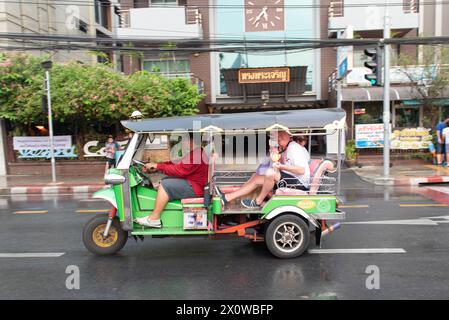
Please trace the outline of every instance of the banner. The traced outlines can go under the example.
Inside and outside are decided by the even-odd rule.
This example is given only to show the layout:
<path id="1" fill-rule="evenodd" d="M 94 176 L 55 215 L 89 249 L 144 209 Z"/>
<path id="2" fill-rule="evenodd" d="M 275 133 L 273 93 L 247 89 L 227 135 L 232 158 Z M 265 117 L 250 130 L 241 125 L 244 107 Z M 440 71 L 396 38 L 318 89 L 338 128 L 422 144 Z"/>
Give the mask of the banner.
<path id="1" fill-rule="evenodd" d="M 13 138 L 13 150 L 35 150 L 50 149 L 50 140 L 48 136 L 18 136 Z M 72 137 L 69 135 L 65 136 L 54 136 L 53 139 L 54 149 L 70 149 L 72 146 Z"/>
<path id="2" fill-rule="evenodd" d="M 384 145 L 384 124 L 362 124 L 360 125 L 355 125 L 355 132 L 356 148 L 382 148 Z"/>

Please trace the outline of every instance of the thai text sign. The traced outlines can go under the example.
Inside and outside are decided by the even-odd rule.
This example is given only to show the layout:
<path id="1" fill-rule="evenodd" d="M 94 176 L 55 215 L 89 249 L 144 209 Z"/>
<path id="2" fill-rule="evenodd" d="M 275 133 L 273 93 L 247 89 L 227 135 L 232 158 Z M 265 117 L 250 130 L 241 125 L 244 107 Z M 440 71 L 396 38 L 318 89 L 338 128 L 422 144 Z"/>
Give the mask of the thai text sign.
<path id="1" fill-rule="evenodd" d="M 384 124 L 362 124 L 355 126 L 355 132 L 356 148 L 382 148 L 384 145 Z"/>
<path id="2" fill-rule="evenodd" d="M 50 140 L 48 136 L 17 136 L 13 138 L 13 146 L 14 150 L 35 150 L 50 149 Z M 65 136 L 54 136 L 53 140 L 54 144 L 54 149 L 70 149 L 72 146 L 72 137 L 69 135 Z"/>
<path id="3" fill-rule="evenodd" d="M 240 84 L 250 83 L 268 83 L 277 82 L 275 83 L 284 82 L 290 82 L 290 70 L 287 66 L 286 68 L 262 68 L 240 69 L 238 74 L 240 75 L 238 80 Z"/>

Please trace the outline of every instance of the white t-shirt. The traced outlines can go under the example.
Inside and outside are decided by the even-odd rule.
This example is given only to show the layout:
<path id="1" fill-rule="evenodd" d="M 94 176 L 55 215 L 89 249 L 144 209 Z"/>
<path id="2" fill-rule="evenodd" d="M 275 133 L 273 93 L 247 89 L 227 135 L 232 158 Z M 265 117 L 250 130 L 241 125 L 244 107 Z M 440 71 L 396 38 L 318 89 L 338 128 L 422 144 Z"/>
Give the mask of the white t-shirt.
<path id="1" fill-rule="evenodd" d="M 442 135 L 444 138 L 444 142 L 447 146 L 449 143 L 449 127 L 447 127 L 442 130 Z"/>
<path id="2" fill-rule="evenodd" d="M 303 147 L 297 143 L 293 141 L 291 141 L 288 146 L 286 150 L 282 155 L 281 159 L 281 163 L 287 165 L 294 166 L 303 167 L 305 171 L 303 175 L 298 175 L 285 170 L 283 171 L 295 177 L 306 187 L 310 187 L 310 170 L 309 166 L 310 156 L 307 150 Z"/>

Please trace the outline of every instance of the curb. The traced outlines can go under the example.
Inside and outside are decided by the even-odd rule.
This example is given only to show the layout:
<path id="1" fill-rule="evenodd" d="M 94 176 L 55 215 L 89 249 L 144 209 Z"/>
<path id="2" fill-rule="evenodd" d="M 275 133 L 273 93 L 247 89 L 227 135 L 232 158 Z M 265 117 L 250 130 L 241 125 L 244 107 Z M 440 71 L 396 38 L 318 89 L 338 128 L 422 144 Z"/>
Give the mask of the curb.
<path id="1" fill-rule="evenodd" d="M 421 184 L 425 184 L 442 183 L 449 182 L 449 176 L 431 176 L 429 177 L 401 177 L 395 178 L 394 185 L 401 185 L 418 186 Z"/>
<path id="2" fill-rule="evenodd" d="M 365 176 L 357 174 L 363 181 L 377 185 L 392 186 L 418 186 L 421 184 L 445 183 L 449 183 L 449 176 L 441 176 L 419 177 L 411 177 L 403 176 L 393 177 L 386 179 L 380 176 Z"/>
<path id="3" fill-rule="evenodd" d="M 0 195 L 9 195 L 32 194 L 69 194 L 88 193 L 92 193 L 105 188 L 105 184 L 99 184 L 95 185 L 89 185 L 67 186 L 21 186 L 6 188 L 0 188 Z"/>

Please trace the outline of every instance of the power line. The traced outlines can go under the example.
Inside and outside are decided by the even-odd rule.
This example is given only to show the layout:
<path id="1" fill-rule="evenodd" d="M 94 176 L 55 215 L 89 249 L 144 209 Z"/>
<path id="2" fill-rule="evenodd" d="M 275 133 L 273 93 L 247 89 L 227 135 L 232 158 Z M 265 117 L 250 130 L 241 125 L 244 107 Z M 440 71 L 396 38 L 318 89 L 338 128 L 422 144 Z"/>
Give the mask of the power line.
<path id="1" fill-rule="evenodd" d="M 47 4 L 33 0 L 2 0 L 3 3 L 24 4 L 53 5 L 66 6 L 73 5 L 94 7 L 99 6 L 119 6 L 119 3 L 112 3 L 104 1 L 100 1 L 95 4 L 94 1 L 76 0 L 65 0 L 53 1 Z M 379 7 L 383 8 L 392 7 L 400 7 L 404 6 L 404 1 L 399 1 L 397 2 L 371 3 L 362 2 L 360 3 L 348 3 L 344 5 L 344 8 L 359 7 Z M 188 7 L 203 8 L 207 9 L 211 8 L 224 9 L 239 9 L 248 8 L 244 5 L 224 5 L 222 4 L 218 5 L 200 4 L 198 5 L 186 6 Z M 299 4 L 283 5 L 283 9 L 295 9 L 318 8 L 328 8 L 330 5 L 318 4 Z M 418 1 L 418 5 L 429 6 L 444 4 L 449 4 L 449 0 L 429 1 Z M 182 6 L 174 5 L 152 5 L 147 8 L 176 8 Z M 252 8 L 261 8 L 265 7 L 270 8 L 277 8 L 280 6 L 274 5 L 259 5 L 255 4 Z"/>

